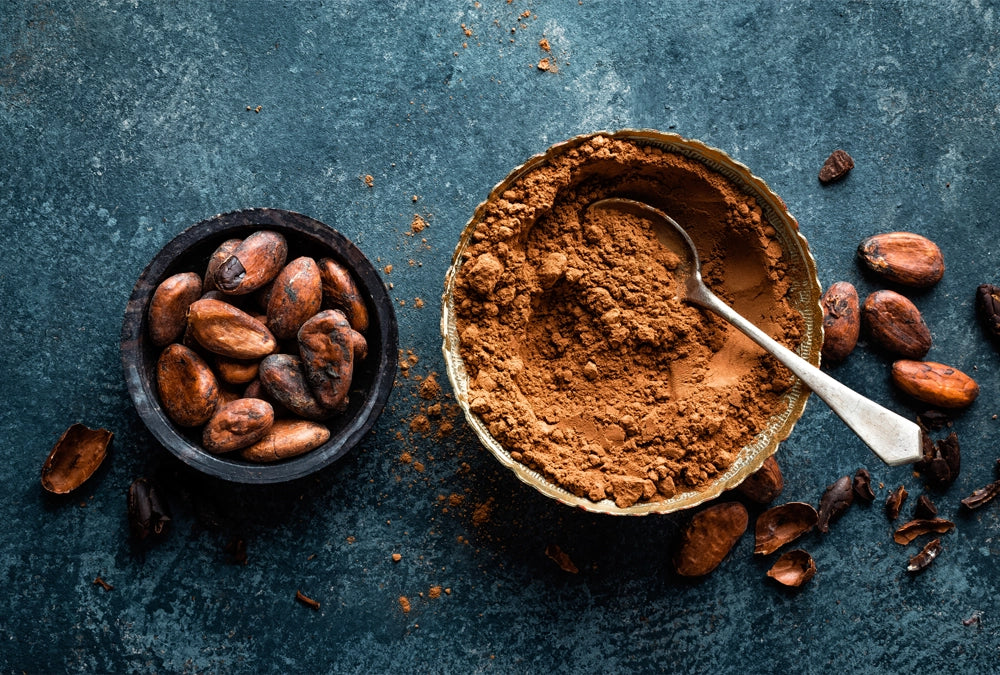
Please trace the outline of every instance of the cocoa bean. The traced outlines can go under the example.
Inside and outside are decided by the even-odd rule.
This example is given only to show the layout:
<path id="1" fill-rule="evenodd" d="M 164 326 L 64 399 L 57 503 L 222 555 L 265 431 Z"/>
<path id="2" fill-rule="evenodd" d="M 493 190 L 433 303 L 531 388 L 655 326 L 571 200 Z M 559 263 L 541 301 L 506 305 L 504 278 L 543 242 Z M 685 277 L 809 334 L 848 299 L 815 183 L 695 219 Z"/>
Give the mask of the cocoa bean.
<path id="1" fill-rule="evenodd" d="M 246 384 L 254 380 L 257 376 L 260 361 L 250 360 L 234 359 L 217 354 L 214 360 L 217 374 L 222 381 L 231 384 Z"/>
<path id="2" fill-rule="evenodd" d="M 276 420 L 266 435 L 260 440 L 241 451 L 241 456 L 247 460 L 257 462 L 269 462 L 292 457 L 306 453 L 319 447 L 329 439 L 330 431 L 324 426 L 315 422 L 300 420 Z"/>
<path id="3" fill-rule="evenodd" d="M 338 310 L 324 310 L 304 323 L 298 334 L 299 347 L 307 380 L 316 399 L 323 407 L 333 410 L 342 410 L 346 408 L 356 359 L 363 359 L 367 354 L 367 343 L 361 334 L 352 329 L 344 314 Z"/>
<path id="4" fill-rule="evenodd" d="M 945 269 L 941 251 L 932 241 L 920 235 L 907 232 L 892 232 L 869 237 L 862 241 L 858 248 L 859 257 L 869 269 L 891 282 L 907 286 L 920 288 L 932 286 L 942 278 Z"/>
<path id="5" fill-rule="evenodd" d="M 748 477 L 735 490 L 741 495 L 758 504 L 767 504 L 774 500 L 783 490 L 783 477 L 779 466 L 773 454 L 767 458 L 759 469 Z"/>
<path id="6" fill-rule="evenodd" d="M 41 473 L 41 484 L 47 491 L 57 494 L 66 494 L 82 485 L 97 469 L 105 459 L 107 448 L 114 434 L 104 428 L 95 430 L 78 423 L 70 426 L 61 436 L 53 447 L 43 465 Z"/>
<path id="7" fill-rule="evenodd" d="M 283 267 L 287 257 L 287 241 L 279 233 L 267 230 L 260 230 L 244 239 L 218 267 L 214 275 L 215 285 L 226 294 L 242 295 L 250 293 L 260 288 L 275 278 Z"/>
<path id="8" fill-rule="evenodd" d="M 910 359 L 920 359 L 930 350 L 932 340 L 930 331 L 917 308 L 909 299 L 894 291 L 888 290 L 882 290 L 871 293 L 866 299 L 862 309 L 862 315 L 869 334 L 874 342 L 888 352 Z"/>
<path id="9" fill-rule="evenodd" d="M 209 259 L 204 277 L 204 281 L 203 285 L 206 292 L 218 289 L 215 279 L 215 275 L 222 263 L 228 259 L 243 241 L 240 239 L 229 239 L 221 244 L 213 253 Z"/>
<path id="10" fill-rule="evenodd" d="M 196 352 L 180 344 L 174 343 L 163 350 L 157 362 L 157 384 L 161 403 L 169 418 L 180 426 L 187 427 L 200 426 L 210 419 L 218 404 L 220 393 L 216 378 L 208 365 Z"/>
<path id="11" fill-rule="evenodd" d="M 925 361 L 901 360 L 892 364 L 892 380 L 903 392 L 927 404 L 942 408 L 960 408 L 970 405 L 979 394 L 979 387 L 973 379 L 961 371 L 940 363 Z"/>
<path id="12" fill-rule="evenodd" d="M 230 452 L 250 446 L 265 436 L 274 422 L 274 413 L 272 407 L 264 400 L 243 398 L 219 407 L 203 429 L 202 445 L 209 452 L 216 454 Z"/>
<path id="13" fill-rule="evenodd" d="M 274 354 L 265 358 L 261 363 L 259 374 L 260 383 L 269 396 L 281 405 L 299 416 L 314 420 L 322 420 L 331 416 L 333 411 L 324 407 L 317 401 L 308 384 L 301 359 L 295 356 L 286 354 Z"/>
<path id="14" fill-rule="evenodd" d="M 161 347 L 173 342 L 183 334 L 186 324 L 188 307 L 202 295 L 202 281 L 200 276 L 194 273 L 181 273 L 170 276 L 158 285 L 151 298 L 148 313 L 148 326 L 150 338 L 155 346 Z"/>
<path id="15" fill-rule="evenodd" d="M 738 502 L 724 502 L 705 508 L 694 516 L 681 535 L 679 546 L 674 557 L 674 565 L 677 573 L 683 576 L 702 576 L 714 570 L 722 561 L 745 531 L 748 524 L 748 514 L 746 508 Z"/>
<path id="16" fill-rule="evenodd" d="M 822 298 L 824 340 L 822 350 L 823 359 L 833 362 L 839 362 L 845 359 L 855 348 L 860 332 L 859 298 L 854 286 L 847 282 L 836 282 L 829 287 Z"/>
<path id="17" fill-rule="evenodd" d="M 271 286 L 267 307 L 267 326 L 278 340 L 292 339 L 304 322 L 320 311 L 323 295 L 320 271 L 313 258 L 301 257 L 294 260 L 284 267 Z"/>
<path id="18" fill-rule="evenodd" d="M 841 149 L 837 149 L 826 159 L 819 172 L 818 177 L 821 183 L 828 184 L 844 178 L 854 166 L 854 162 L 851 156 L 845 151 Z"/>
<path id="19" fill-rule="evenodd" d="M 977 287 L 976 296 L 976 311 L 985 328 L 993 339 L 1000 345 L 1000 288 L 990 284 L 983 284 Z"/>
<path id="20" fill-rule="evenodd" d="M 369 322 L 368 311 L 363 297 L 348 270 L 330 258 L 324 258 L 319 261 L 319 266 L 322 282 L 322 288 L 324 304 L 329 308 L 343 310 L 353 329 L 362 334 L 367 329 Z"/>
<path id="21" fill-rule="evenodd" d="M 277 342 L 265 325 L 250 315 L 225 302 L 208 299 L 201 299 L 192 304 L 189 310 L 188 321 L 193 338 L 206 349 L 217 354 L 237 359 L 257 359 L 273 352 L 277 347 Z"/>

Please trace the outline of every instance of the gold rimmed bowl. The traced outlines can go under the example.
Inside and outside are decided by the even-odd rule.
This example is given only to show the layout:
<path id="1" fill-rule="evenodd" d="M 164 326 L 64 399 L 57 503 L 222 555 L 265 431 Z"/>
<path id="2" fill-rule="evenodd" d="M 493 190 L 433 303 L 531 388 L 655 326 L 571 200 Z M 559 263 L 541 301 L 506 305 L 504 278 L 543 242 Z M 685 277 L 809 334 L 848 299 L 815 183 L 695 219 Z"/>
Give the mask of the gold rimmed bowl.
<path id="1" fill-rule="evenodd" d="M 822 313 L 819 302 L 822 290 L 807 242 L 783 201 L 757 175 L 722 151 L 678 135 L 649 130 L 624 130 L 583 135 L 553 146 L 513 170 L 478 207 L 461 234 L 445 279 L 441 324 L 446 369 L 458 403 L 478 439 L 500 463 L 515 474 L 517 478 L 558 502 L 593 512 L 620 515 L 639 515 L 676 512 L 707 501 L 735 487 L 757 470 L 789 435 L 803 412 L 810 391 L 796 379 L 781 395 L 780 403 L 745 445 L 728 450 L 736 458 L 723 470 L 695 490 L 681 487 L 671 496 L 659 496 L 620 507 L 610 498 L 595 500 L 573 493 L 519 460 L 489 430 L 486 420 L 470 408 L 472 383 L 463 354 L 456 305 L 456 284 L 478 231 L 491 225 L 484 222 L 491 207 L 529 185 L 536 170 L 563 164 L 569 158 L 577 158 L 585 146 L 589 151 L 608 141 L 623 142 L 647 151 L 679 155 L 710 173 L 720 176 L 742 196 L 756 203 L 770 238 L 769 247 L 777 246 L 781 251 L 770 250 L 761 259 L 781 261 L 785 303 L 800 319 L 801 330 L 795 351 L 806 360 L 818 367 L 823 338 Z M 703 205 L 684 201 L 703 198 L 662 184 L 665 176 L 645 176 L 641 172 L 617 183 L 610 193 L 595 192 L 595 197 L 626 196 L 648 201 L 658 206 L 697 213 Z M 592 162 L 606 167 L 615 162 L 615 157 L 594 155 Z M 628 194 L 616 194 L 614 190 L 628 189 Z M 717 232 L 724 241 L 727 232 Z"/>

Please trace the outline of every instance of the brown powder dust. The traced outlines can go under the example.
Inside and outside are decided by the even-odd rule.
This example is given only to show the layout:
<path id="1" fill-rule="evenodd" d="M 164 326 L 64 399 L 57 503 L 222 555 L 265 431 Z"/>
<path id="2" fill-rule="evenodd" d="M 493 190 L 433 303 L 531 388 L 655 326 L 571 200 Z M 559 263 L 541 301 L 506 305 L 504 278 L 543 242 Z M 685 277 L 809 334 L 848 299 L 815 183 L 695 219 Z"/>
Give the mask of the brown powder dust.
<path id="1" fill-rule="evenodd" d="M 781 396 L 793 382 L 787 371 L 724 320 L 679 299 L 674 274 L 678 259 L 657 241 L 650 222 L 639 216 L 585 207 L 604 196 L 627 196 L 646 201 L 672 215 L 689 232 L 701 255 L 703 278 L 721 298 L 782 343 L 794 348 L 805 324 L 789 303 L 788 260 L 758 204 L 723 176 L 684 156 L 598 135 L 529 172 L 490 204 L 464 255 L 454 294 L 461 353 L 470 379 L 469 405 L 511 456 L 572 493 L 596 501 L 611 498 L 619 507 L 669 498 L 679 491 L 702 489 L 731 464 L 772 415 L 785 408 Z"/>

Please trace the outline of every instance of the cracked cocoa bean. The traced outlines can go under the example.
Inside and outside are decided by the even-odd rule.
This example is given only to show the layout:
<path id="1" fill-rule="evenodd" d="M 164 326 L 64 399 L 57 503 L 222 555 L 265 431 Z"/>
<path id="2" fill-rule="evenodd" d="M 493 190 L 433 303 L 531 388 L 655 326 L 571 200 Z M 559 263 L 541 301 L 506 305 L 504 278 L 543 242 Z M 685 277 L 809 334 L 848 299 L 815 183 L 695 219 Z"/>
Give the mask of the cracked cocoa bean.
<path id="1" fill-rule="evenodd" d="M 824 533 L 828 532 L 830 523 L 840 518 L 847 510 L 853 502 L 853 488 L 851 476 L 843 476 L 826 489 L 821 499 L 820 506 L 818 510 L 817 529 Z"/>
<path id="2" fill-rule="evenodd" d="M 260 230 L 245 238 L 218 267 L 215 271 L 214 278 L 215 284 L 224 294 L 243 295 L 255 291 L 274 279 L 283 267 L 287 257 L 287 242 L 281 234 L 267 230 Z"/>

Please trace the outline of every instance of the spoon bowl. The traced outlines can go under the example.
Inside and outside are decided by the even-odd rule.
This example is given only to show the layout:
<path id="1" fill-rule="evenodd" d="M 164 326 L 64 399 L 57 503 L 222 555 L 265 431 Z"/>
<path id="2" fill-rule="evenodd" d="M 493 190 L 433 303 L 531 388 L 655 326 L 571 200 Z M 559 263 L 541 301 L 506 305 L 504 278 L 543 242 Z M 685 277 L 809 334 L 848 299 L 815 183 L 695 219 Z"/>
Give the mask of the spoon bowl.
<path id="1" fill-rule="evenodd" d="M 736 327 L 795 374 L 835 412 L 882 461 L 891 466 L 915 462 L 922 458 L 921 430 L 918 425 L 885 408 L 847 387 L 776 341 L 727 305 L 706 286 L 701 277 L 699 257 L 695 245 L 682 226 L 661 210 L 639 201 L 623 198 L 609 198 L 590 203 L 588 212 L 601 209 L 625 212 L 649 220 L 658 241 L 679 258 L 675 273 L 683 283 L 676 285 L 683 289 L 683 300 L 714 312 Z"/>

